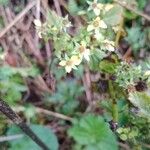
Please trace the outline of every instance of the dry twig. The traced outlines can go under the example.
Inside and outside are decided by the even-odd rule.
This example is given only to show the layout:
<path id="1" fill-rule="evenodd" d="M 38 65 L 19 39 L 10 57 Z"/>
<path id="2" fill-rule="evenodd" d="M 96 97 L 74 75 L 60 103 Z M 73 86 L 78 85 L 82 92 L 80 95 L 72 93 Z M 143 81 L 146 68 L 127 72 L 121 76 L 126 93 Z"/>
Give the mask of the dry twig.
<path id="1" fill-rule="evenodd" d="M 14 20 L 3 29 L 2 30 L 0 33 L 0 38 L 2 38 L 2 36 L 3 36 L 9 31 L 11 27 L 15 25 L 25 14 L 26 16 L 27 11 L 28 12 L 34 5 L 35 7 L 36 1 L 33 1 L 29 3 L 22 12 L 19 13 Z"/>

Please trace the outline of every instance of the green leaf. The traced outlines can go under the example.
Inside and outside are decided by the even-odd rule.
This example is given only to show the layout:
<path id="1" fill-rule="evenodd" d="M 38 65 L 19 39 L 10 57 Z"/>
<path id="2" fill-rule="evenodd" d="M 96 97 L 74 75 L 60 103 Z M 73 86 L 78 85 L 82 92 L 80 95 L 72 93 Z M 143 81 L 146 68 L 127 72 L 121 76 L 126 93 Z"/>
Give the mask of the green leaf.
<path id="1" fill-rule="evenodd" d="M 142 115 L 147 116 L 145 117 L 150 117 L 150 94 L 149 96 L 147 92 L 136 92 L 134 93 L 130 93 L 129 95 L 129 99 L 134 106 L 138 107 L 141 114 Z"/>
<path id="2" fill-rule="evenodd" d="M 9 0 L 0 0 L 0 5 L 5 6 L 7 6 L 9 2 Z"/>
<path id="3" fill-rule="evenodd" d="M 69 0 L 68 7 L 69 11 L 72 15 L 76 15 L 79 10 L 78 6 L 75 0 Z"/>
<path id="4" fill-rule="evenodd" d="M 85 116 L 79 120 L 80 121 L 74 123 L 73 127 L 69 129 L 69 135 L 74 138 L 75 142 L 76 140 L 77 144 L 79 144 L 86 147 L 84 148 L 87 150 L 117 150 L 117 144 L 116 139 L 114 135 L 110 129 L 108 124 L 104 122 L 103 118 L 99 116 L 96 116 L 92 114 L 88 114 L 90 115 Z"/>
<path id="5" fill-rule="evenodd" d="M 41 148 L 34 142 L 28 137 L 21 132 L 23 131 L 20 131 L 20 129 L 13 125 L 12 128 L 11 126 L 7 132 L 7 135 L 21 134 L 25 135 L 23 137 L 9 142 L 10 143 L 10 147 L 9 150 L 41 150 Z M 32 125 L 30 126 L 31 128 L 42 141 L 52 150 L 58 150 L 58 141 L 56 135 L 50 130 L 52 129 L 39 125 Z"/>
<path id="6" fill-rule="evenodd" d="M 120 23 L 122 19 L 122 15 L 123 11 L 122 7 L 118 5 L 115 5 L 114 7 L 107 12 L 106 13 L 104 16 L 104 19 L 103 19 L 106 23 L 108 25 L 114 26 L 119 24 Z"/>
<path id="7" fill-rule="evenodd" d="M 107 73 L 114 74 L 118 65 L 118 64 L 110 62 L 109 60 L 104 60 L 99 63 L 99 67 L 102 72 Z"/>

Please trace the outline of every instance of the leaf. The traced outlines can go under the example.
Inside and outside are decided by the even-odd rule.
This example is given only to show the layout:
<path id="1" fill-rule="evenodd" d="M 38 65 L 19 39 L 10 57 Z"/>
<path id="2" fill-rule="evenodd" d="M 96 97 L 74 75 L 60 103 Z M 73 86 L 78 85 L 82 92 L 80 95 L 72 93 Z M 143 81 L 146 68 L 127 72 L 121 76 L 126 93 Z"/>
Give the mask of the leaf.
<path id="1" fill-rule="evenodd" d="M 10 141 L 10 146 L 9 150 L 41 150 L 41 148 L 34 142 L 28 137 L 21 132 L 23 131 L 19 131 L 21 130 L 15 126 L 11 126 L 7 132 L 7 135 L 11 135 L 18 134 L 22 133 L 24 136 L 22 138 L 14 140 L 15 141 Z M 42 141 L 52 150 L 58 150 L 58 141 L 56 135 L 50 130 L 52 129 L 39 125 L 30 125 L 31 129 L 35 132 L 37 136 L 39 136 Z"/>
<path id="2" fill-rule="evenodd" d="M 100 62 L 99 65 L 100 70 L 104 72 L 105 73 L 107 73 L 114 74 L 118 65 L 118 64 L 110 62 L 109 60 L 104 60 Z"/>
<path id="3" fill-rule="evenodd" d="M 78 6 L 75 0 L 69 0 L 68 7 L 69 11 L 72 15 L 76 15 L 79 10 Z"/>
<path id="4" fill-rule="evenodd" d="M 74 138 L 75 142 L 76 140 L 77 144 L 79 144 L 86 147 L 84 148 L 87 150 L 116 150 L 118 149 L 117 146 L 116 138 L 115 137 L 110 129 L 108 124 L 104 122 L 103 118 L 99 116 L 96 116 L 92 114 L 88 114 L 90 115 L 85 116 L 79 120 L 80 121 L 74 123 L 73 127 L 69 129 L 69 135 Z"/>
<path id="5" fill-rule="evenodd" d="M 129 95 L 129 99 L 133 105 L 139 108 L 139 113 L 140 111 L 141 115 L 143 115 L 147 117 L 150 117 L 150 94 L 149 96 L 147 92 L 136 92 L 134 93 L 130 93 Z"/>
<path id="6" fill-rule="evenodd" d="M 122 19 L 122 15 L 123 11 L 122 7 L 118 5 L 114 5 L 114 7 L 107 12 L 106 13 L 104 16 L 103 20 L 105 21 L 107 25 L 115 26 L 119 24 L 120 23 Z"/>
<path id="7" fill-rule="evenodd" d="M 9 2 L 9 0 L 0 0 L 0 7 L 2 5 L 3 6 L 7 6 Z"/>

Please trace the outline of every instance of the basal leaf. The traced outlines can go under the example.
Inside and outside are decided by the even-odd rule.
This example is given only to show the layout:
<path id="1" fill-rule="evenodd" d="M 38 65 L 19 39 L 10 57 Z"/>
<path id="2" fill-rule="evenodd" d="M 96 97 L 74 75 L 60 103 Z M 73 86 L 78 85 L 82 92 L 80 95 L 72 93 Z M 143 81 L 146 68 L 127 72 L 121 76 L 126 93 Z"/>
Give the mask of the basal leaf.
<path id="1" fill-rule="evenodd" d="M 99 117 L 92 114 L 88 114 L 90 115 L 85 116 L 79 120 L 79 121 L 74 124 L 72 128 L 70 128 L 69 133 L 70 136 L 74 138 L 74 139 L 77 143 L 78 144 L 84 146 L 86 150 L 115 150 L 119 149 L 117 147 L 116 139 L 109 127 L 107 123 L 104 122 L 103 118 L 99 116 Z"/>
<path id="2" fill-rule="evenodd" d="M 24 135 L 22 138 L 16 139 L 12 141 L 8 142 L 10 143 L 10 147 L 9 150 L 41 150 L 41 148 L 34 142 L 28 137 L 27 136 L 22 133 L 22 131 L 18 130 L 20 129 L 15 126 L 13 126 L 7 131 L 7 135 L 22 134 Z M 50 130 L 52 129 L 39 125 L 32 125 L 30 126 L 31 128 L 36 134 L 50 149 L 51 150 L 58 150 L 58 143 L 56 135 Z"/>

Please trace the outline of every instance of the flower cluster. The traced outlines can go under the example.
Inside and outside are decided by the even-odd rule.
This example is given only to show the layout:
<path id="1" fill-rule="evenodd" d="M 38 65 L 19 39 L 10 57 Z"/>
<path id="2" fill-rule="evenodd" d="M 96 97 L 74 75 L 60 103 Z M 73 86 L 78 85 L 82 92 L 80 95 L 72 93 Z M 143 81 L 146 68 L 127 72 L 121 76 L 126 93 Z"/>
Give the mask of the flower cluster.
<path id="1" fill-rule="evenodd" d="M 110 28 L 113 30 L 114 26 L 111 27 L 104 19 L 104 15 L 110 10 L 112 9 L 114 5 L 110 4 L 106 4 L 98 3 L 97 0 L 92 1 L 94 2 L 87 2 L 89 5 L 88 11 L 93 11 L 95 18 L 87 23 L 85 27 L 81 27 L 80 31 L 77 35 L 73 36 L 69 33 L 69 29 L 72 25 L 68 18 L 68 16 L 64 17 L 65 18 L 58 16 L 54 11 L 50 12 L 49 17 L 46 22 L 42 24 L 40 20 L 34 20 L 34 23 L 38 34 L 40 38 L 42 38 L 46 40 L 51 39 L 53 40 L 55 52 L 56 56 L 60 59 L 60 61 L 59 65 L 64 67 L 66 71 L 68 73 L 72 71 L 72 69 L 77 69 L 77 66 L 80 65 L 83 60 L 90 62 L 91 60 L 92 55 L 94 56 L 96 52 L 100 53 L 95 55 L 99 55 L 106 56 L 104 53 L 111 52 L 115 50 L 115 45 L 112 37 L 108 38 L 108 33 L 106 32 L 109 32 Z"/>

